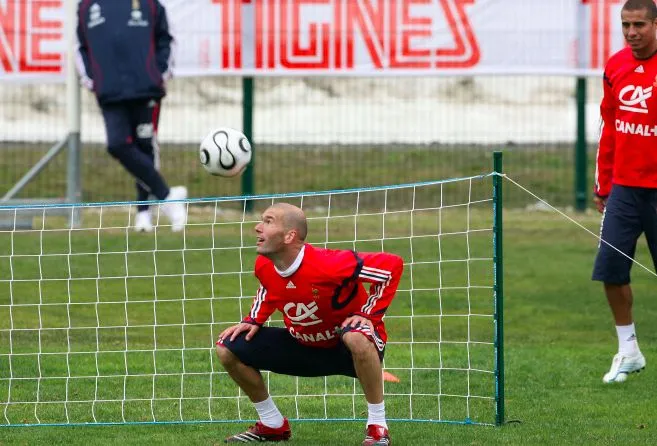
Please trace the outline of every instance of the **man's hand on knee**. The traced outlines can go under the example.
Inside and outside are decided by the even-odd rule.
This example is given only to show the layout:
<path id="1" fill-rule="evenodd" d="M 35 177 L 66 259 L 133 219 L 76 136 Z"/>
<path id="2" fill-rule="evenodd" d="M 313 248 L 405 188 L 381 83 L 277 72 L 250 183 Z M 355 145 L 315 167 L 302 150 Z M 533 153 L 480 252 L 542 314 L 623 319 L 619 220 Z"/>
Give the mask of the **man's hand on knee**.
<path id="1" fill-rule="evenodd" d="M 377 332 L 372 321 L 365 316 L 360 314 L 353 314 L 344 320 L 340 327 L 341 331 L 342 341 L 354 355 L 364 354 L 369 355 L 371 348 L 381 358 L 384 345 Z"/>
<path id="2" fill-rule="evenodd" d="M 371 332 L 374 333 L 374 329 L 373 325 L 371 321 L 365 317 L 358 315 L 352 315 L 345 319 L 341 325 L 341 329 L 350 326 L 355 328 L 360 327 L 368 327 Z"/>
<path id="3" fill-rule="evenodd" d="M 228 339 L 232 342 L 242 333 L 246 332 L 245 340 L 250 341 L 260 328 L 259 325 L 243 322 L 236 325 L 230 327 L 224 330 L 219 336 L 218 341 L 221 342 Z"/>

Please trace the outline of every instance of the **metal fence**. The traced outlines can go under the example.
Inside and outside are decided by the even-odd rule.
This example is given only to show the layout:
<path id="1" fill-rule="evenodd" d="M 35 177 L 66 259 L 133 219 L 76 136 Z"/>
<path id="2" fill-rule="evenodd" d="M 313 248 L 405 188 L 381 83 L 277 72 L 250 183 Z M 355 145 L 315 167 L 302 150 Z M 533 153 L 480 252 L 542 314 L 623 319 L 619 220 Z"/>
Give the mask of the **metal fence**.
<path id="1" fill-rule="evenodd" d="M 575 95 L 576 79 L 569 77 L 495 77 L 341 78 L 294 78 L 272 77 L 255 79 L 253 119 L 256 154 L 254 168 L 255 194 L 337 189 L 459 177 L 492 171 L 492 151 L 504 150 L 506 173 L 555 205 L 568 206 L 574 203 L 574 150 L 577 117 Z M 217 178 L 206 175 L 198 161 L 197 150 L 201 138 L 215 126 L 243 127 L 242 79 L 231 77 L 181 78 L 171 80 L 163 105 L 159 135 L 163 173 L 170 184 L 187 184 L 192 197 L 240 195 L 241 180 Z M 4 194 L 52 145 L 67 135 L 65 86 L 60 84 L 30 85 L 0 83 L 0 194 Z M 105 151 L 103 122 L 93 96 L 86 91 L 82 97 L 82 201 L 119 201 L 135 199 L 133 181 Z M 22 190 L 18 198 L 64 197 L 66 189 L 66 156 L 56 157 L 35 180 Z M 587 120 L 589 171 L 593 165 L 601 85 L 599 79 L 588 79 Z M 508 190 L 506 203 L 511 206 L 527 206 L 536 201 L 518 190 Z"/>

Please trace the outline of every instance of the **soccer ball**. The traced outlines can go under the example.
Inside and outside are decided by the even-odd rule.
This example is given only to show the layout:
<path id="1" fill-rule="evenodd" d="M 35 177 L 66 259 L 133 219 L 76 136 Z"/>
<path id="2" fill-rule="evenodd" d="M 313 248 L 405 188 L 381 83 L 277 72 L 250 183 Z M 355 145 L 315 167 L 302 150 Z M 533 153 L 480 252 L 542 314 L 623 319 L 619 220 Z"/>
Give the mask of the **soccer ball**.
<path id="1" fill-rule="evenodd" d="M 212 131 L 205 137 L 201 143 L 199 151 L 200 162 L 207 171 L 213 175 L 228 177 L 232 177 L 241 174 L 250 162 L 252 157 L 251 144 L 243 133 L 237 130 L 226 127 L 221 127 Z"/>

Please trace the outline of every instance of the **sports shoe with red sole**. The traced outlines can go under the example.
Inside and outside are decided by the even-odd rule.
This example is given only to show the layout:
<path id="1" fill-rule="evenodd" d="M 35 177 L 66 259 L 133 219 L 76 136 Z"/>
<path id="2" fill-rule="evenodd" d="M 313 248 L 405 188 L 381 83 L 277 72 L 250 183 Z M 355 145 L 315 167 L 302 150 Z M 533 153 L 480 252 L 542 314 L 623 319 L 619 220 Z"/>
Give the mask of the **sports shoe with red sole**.
<path id="1" fill-rule="evenodd" d="M 374 425 L 367 425 L 366 436 L 361 446 L 390 446 L 391 442 L 389 434 L 387 429 L 381 426 L 372 424 Z"/>
<path id="2" fill-rule="evenodd" d="M 229 437 L 224 440 L 225 443 L 229 443 L 233 442 L 237 443 L 258 442 L 277 442 L 290 440 L 291 434 L 291 430 L 287 418 L 284 418 L 284 422 L 282 426 L 278 428 L 271 428 L 266 426 L 259 421 L 254 426 L 250 426 L 247 431 Z M 389 443 L 381 443 L 385 445 Z"/>

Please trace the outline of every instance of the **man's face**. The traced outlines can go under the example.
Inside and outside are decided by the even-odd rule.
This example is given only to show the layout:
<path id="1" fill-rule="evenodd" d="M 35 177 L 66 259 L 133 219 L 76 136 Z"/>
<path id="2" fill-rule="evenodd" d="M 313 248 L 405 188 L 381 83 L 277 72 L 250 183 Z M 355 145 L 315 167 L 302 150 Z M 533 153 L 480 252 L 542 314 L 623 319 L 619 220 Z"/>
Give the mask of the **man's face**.
<path id="1" fill-rule="evenodd" d="M 656 38 L 657 27 L 654 20 L 649 19 L 647 8 L 638 10 L 622 10 L 621 15 L 623 35 L 631 49 L 635 52 L 640 51 L 652 45 Z"/>
<path id="2" fill-rule="evenodd" d="M 262 215 L 261 221 L 255 227 L 257 237 L 256 250 L 258 254 L 265 255 L 276 253 L 281 251 L 285 245 L 285 238 L 286 232 L 283 223 L 283 217 L 281 209 L 272 208 L 268 208 Z"/>

